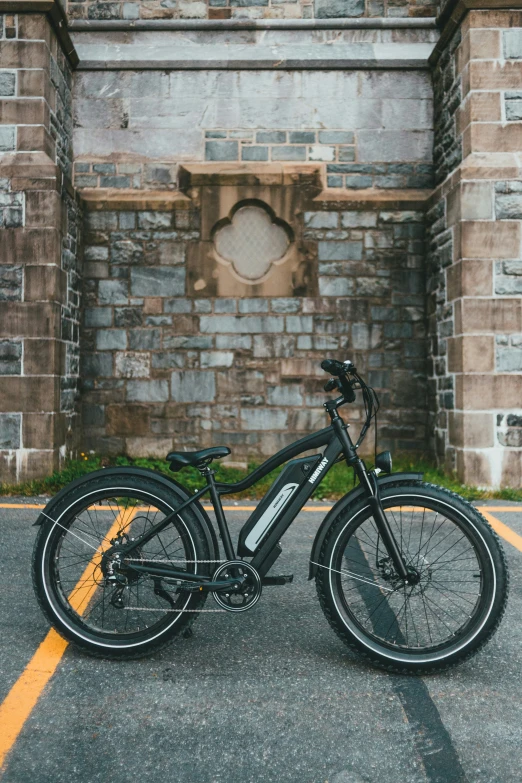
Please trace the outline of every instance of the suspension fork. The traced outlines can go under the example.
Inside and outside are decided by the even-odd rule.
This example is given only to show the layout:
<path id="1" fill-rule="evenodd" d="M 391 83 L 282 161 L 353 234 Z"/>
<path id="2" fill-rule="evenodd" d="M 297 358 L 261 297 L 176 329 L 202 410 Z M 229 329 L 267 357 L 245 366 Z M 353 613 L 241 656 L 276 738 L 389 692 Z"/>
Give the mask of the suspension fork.
<path id="1" fill-rule="evenodd" d="M 383 508 L 377 481 L 375 474 L 367 471 L 364 462 L 358 455 L 354 445 L 347 431 L 347 426 L 336 411 L 329 412 L 332 419 L 332 424 L 342 445 L 348 466 L 354 469 L 367 498 L 379 532 L 388 553 L 398 574 L 406 583 L 410 583 L 414 575 L 409 572 Z"/>

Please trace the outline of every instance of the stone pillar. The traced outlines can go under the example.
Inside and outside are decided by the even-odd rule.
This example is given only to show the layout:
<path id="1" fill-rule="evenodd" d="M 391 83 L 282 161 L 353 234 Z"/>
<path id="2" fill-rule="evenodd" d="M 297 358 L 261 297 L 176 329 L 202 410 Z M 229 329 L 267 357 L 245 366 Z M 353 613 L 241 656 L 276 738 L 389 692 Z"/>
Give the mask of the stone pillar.
<path id="1" fill-rule="evenodd" d="M 72 46 L 66 34 L 57 32 L 62 13 L 57 3 L 18 2 L 16 7 L 21 13 L 0 15 L 0 152 L 0 311 L 0 479 L 8 483 L 48 474 L 58 467 L 72 440 L 78 370 L 79 274 L 78 246 L 79 210 L 69 178 L 71 167 L 71 57 Z M 0 12 L 11 9 L 15 4 L 0 2 Z M 40 7 L 49 13 L 29 13 Z"/>
<path id="2" fill-rule="evenodd" d="M 435 52 L 434 86 L 437 103 L 435 153 L 439 183 L 430 202 L 431 248 L 430 258 L 431 330 L 433 344 L 432 405 L 438 457 L 456 471 L 463 482 L 487 486 L 522 486 L 522 198 L 521 169 L 522 133 L 522 12 L 507 10 L 471 10 L 457 25 L 453 16 Z"/>

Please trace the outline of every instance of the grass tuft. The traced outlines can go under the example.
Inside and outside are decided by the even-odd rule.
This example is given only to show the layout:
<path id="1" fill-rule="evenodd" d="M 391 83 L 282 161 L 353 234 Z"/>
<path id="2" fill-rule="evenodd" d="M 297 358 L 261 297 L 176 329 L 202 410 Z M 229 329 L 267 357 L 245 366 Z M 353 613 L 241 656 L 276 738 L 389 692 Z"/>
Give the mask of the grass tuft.
<path id="1" fill-rule="evenodd" d="M 62 469 L 43 479 L 37 479 L 17 484 L 0 484 L 0 494 L 6 496 L 20 496 L 53 495 L 73 480 L 102 468 L 117 466 L 133 466 L 151 469 L 172 476 L 191 491 L 203 486 L 202 478 L 196 469 L 188 467 L 175 474 L 170 473 L 166 460 L 147 458 L 132 459 L 124 456 L 113 457 L 89 456 L 82 455 L 82 459 L 68 461 Z M 394 472 L 405 471 L 423 472 L 425 481 L 443 486 L 459 494 L 468 500 L 502 499 L 513 501 L 522 501 L 522 489 L 483 490 L 475 487 L 461 484 L 455 476 L 445 472 L 426 459 L 403 455 L 394 458 Z M 340 498 L 354 487 L 353 472 L 342 463 L 333 467 L 314 492 L 313 499 L 318 500 Z M 239 481 L 255 468 L 257 464 L 251 463 L 247 470 L 229 467 L 217 462 L 213 464 L 216 471 L 216 479 L 221 482 L 231 483 Z M 264 495 L 282 468 L 278 468 L 250 489 L 242 493 L 229 497 L 240 498 L 259 499 Z"/>

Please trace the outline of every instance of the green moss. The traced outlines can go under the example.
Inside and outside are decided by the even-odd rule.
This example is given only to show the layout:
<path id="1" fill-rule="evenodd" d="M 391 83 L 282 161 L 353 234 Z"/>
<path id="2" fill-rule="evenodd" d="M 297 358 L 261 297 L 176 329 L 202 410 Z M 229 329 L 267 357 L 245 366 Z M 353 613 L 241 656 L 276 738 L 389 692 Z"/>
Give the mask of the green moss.
<path id="1" fill-rule="evenodd" d="M 135 466 L 155 470 L 173 476 L 164 460 L 148 458 L 131 459 L 126 457 L 103 457 L 93 456 L 67 462 L 63 469 L 46 478 L 21 483 L 16 485 L 0 484 L 0 494 L 32 496 L 41 494 L 53 495 L 73 480 L 103 467 L 120 466 Z M 481 490 L 475 487 L 462 485 L 455 476 L 446 473 L 428 461 L 408 456 L 394 457 L 394 472 L 403 471 L 423 472 L 425 481 L 440 485 L 458 493 L 469 500 L 480 500 L 494 498 L 515 501 L 522 501 L 522 489 Z M 353 471 L 341 463 L 332 468 L 315 491 L 313 497 L 317 500 L 327 498 L 336 499 L 348 492 L 354 486 Z M 255 468 L 255 464 L 248 465 L 248 470 L 228 467 L 219 463 L 215 463 L 216 479 L 221 482 L 231 483 L 239 481 Z M 237 498 L 248 498 L 257 499 L 262 497 L 282 468 L 278 468 L 250 489 L 233 497 Z M 186 468 L 174 475 L 177 480 L 191 490 L 197 489 L 203 486 L 203 479 L 195 468 Z"/>

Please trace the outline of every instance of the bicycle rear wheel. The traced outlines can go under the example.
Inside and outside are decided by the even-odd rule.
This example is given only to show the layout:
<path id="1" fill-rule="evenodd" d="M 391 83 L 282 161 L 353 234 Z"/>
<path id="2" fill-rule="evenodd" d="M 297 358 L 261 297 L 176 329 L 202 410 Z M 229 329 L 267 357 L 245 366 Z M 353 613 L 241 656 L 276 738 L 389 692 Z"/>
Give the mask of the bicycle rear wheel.
<path id="1" fill-rule="evenodd" d="M 446 668 L 472 655 L 492 636 L 502 617 L 507 597 L 507 571 L 503 551 L 493 531 L 475 508 L 456 495 L 434 485 L 387 486 L 382 492 L 383 506 L 407 565 L 416 575 L 416 584 L 406 584 L 397 574 L 385 548 L 368 505 L 363 499 L 347 508 L 333 521 L 322 548 L 316 580 L 319 597 L 327 619 L 341 638 L 380 666 L 393 671 L 422 672 Z"/>
<path id="2" fill-rule="evenodd" d="M 123 472 L 119 475 L 97 475 L 66 493 L 57 504 L 50 503 L 45 512 L 49 518 L 40 529 L 33 554 L 33 576 L 36 593 L 42 609 L 56 629 L 66 638 L 91 654 L 112 658 L 139 657 L 161 647 L 190 626 L 205 603 L 206 595 L 184 590 L 171 581 L 157 578 L 132 570 L 132 559 L 162 561 L 192 573 L 210 574 L 215 567 L 216 554 L 210 549 L 201 524 L 193 510 L 187 508 L 164 529 L 141 548 L 133 552 L 131 558 L 123 556 L 124 567 L 117 570 L 126 576 L 117 582 L 109 578 L 120 546 L 139 536 L 160 521 L 182 502 L 173 488 L 151 477 Z"/>

